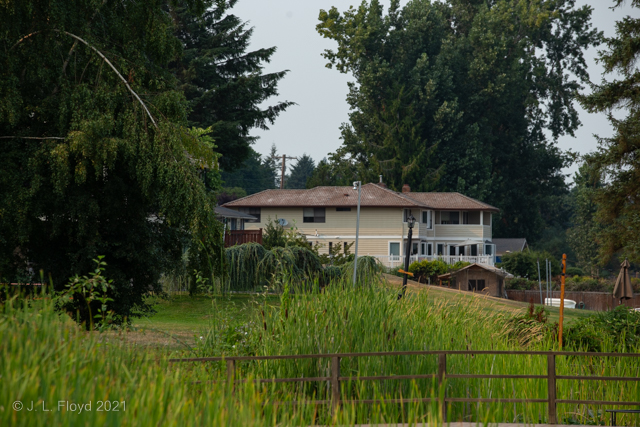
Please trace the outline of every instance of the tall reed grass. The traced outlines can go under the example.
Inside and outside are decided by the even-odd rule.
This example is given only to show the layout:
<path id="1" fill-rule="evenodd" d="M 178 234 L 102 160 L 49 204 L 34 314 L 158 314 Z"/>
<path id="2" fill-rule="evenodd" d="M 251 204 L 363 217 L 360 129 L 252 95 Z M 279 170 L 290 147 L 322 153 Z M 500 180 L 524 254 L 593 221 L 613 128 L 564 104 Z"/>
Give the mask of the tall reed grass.
<path id="1" fill-rule="evenodd" d="M 254 355 L 281 355 L 418 350 L 523 350 L 521 346 L 510 338 L 505 327 L 508 323 L 507 315 L 487 310 L 487 302 L 478 299 L 432 302 L 426 292 L 409 293 L 406 298 L 397 301 L 397 291 L 383 286 L 355 286 L 345 281 L 325 288 L 323 292 L 292 295 L 289 302 L 276 307 L 264 306 L 252 321 L 253 327 L 246 348 Z M 545 356 L 527 355 L 477 355 L 451 355 L 447 357 L 447 372 L 458 374 L 498 374 L 511 375 L 526 374 L 547 375 L 547 361 Z M 455 379 L 446 381 L 447 396 L 466 398 L 547 398 L 547 382 L 541 379 Z M 437 356 L 386 356 L 342 359 L 341 376 L 408 375 L 437 373 Z M 485 404 L 455 403 L 450 405 L 450 420 L 509 422 L 548 422 L 547 404 Z M 431 379 L 415 380 L 356 381 L 343 385 L 344 399 L 371 399 L 377 396 L 396 398 L 403 396 L 430 397 L 442 392 Z M 619 381 L 580 381 L 558 380 L 558 399 L 579 399 L 640 401 L 640 383 Z M 640 358 L 563 357 L 557 356 L 557 375 L 640 376 Z M 264 361 L 239 364 L 242 374 L 265 378 L 330 376 L 330 359 L 301 359 L 294 361 Z M 606 419 L 602 406 L 558 404 L 558 419 L 570 423 L 603 423 Z M 294 393 L 324 398 L 331 395 L 328 381 L 268 386 L 270 395 Z M 557 350 L 557 344 L 551 340 L 530 342 L 528 350 Z M 362 418 L 367 418 L 373 409 L 369 406 L 361 405 L 350 410 Z M 421 416 L 436 417 L 431 405 L 420 406 Z M 621 420 L 632 425 L 638 425 L 638 420 L 630 417 Z M 616 350 L 615 340 L 610 340 L 605 350 Z M 625 350 L 639 352 L 640 348 Z"/>
<path id="2" fill-rule="evenodd" d="M 272 405 L 275 398 L 288 402 L 301 398 L 293 391 L 271 394 L 269 388 L 258 388 L 250 384 L 238 385 L 233 392 L 221 382 L 213 383 L 208 380 L 222 379 L 206 365 L 169 364 L 167 354 L 149 352 L 145 349 L 126 346 L 114 335 L 87 332 L 66 316 L 55 311 L 53 303 L 45 295 L 35 299 L 11 298 L 0 304 L 0 425 L 5 426 L 237 426 L 296 426 L 320 423 L 331 425 L 349 425 L 364 421 L 379 422 L 400 419 L 413 423 L 421 419 L 423 413 L 417 405 L 379 407 L 364 416 L 348 406 L 334 413 L 324 407 L 284 405 Z M 198 385 L 194 381 L 203 379 L 208 381 Z"/>

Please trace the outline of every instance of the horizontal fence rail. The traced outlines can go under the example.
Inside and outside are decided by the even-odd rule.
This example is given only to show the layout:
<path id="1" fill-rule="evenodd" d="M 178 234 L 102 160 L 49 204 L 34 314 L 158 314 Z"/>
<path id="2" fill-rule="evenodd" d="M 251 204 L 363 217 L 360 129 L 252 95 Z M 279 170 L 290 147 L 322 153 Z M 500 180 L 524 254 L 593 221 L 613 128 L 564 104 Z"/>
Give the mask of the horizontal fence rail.
<path id="1" fill-rule="evenodd" d="M 288 360 L 311 359 L 331 359 L 331 375 L 316 377 L 257 379 L 251 381 L 258 383 L 272 383 L 329 381 L 331 386 L 331 400 L 311 400 L 283 402 L 279 404 L 331 404 L 336 407 L 342 404 L 371 404 L 383 401 L 375 399 L 366 399 L 354 400 L 342 399 L 340 393 L 340 384 L 344 381 L 385 380 L 437 379 L 439 387 L 443 385 L 447 379 L 460 378 L 515 379 L 546 379 L 547 385 L 548 397 L 544 399 L 498 398 L 466 398 L 446 396 L 429 398 L 412 398 L 384 399 L 388 403 L 417 403 L 439 401 L 442 417 L 446 422 L 446 404 L 454 402 L 517 403 L 548 403 L 549 424 L 557 424 L 556 404 L 581 404 L 631 406 L 640 406 L 640 402 L 563 399 L 557 397 L 556 381 L 562 380 L 629 381 L 640 381 L 640 377 L 564 375 L 556 375 L 556 356 L 613 357 L 640 358 L 640 354 L 632 353 L 597 353 L 575 352 L 521 351 L 492 351 L 452 350 L 450 351 L 403 351 L 379 352 L 338 353 L 270 356 L 237 356 L 170 359 L 171 363 L 196 362 L 226 362 L 227 374 L 227 382 L 234 384 L 247 382 L 243 379 L 236 379 L 236 363 L 242 361 Z M 458 374 L 447 373 L 447 355 L 532 355 L 547 356 L 547 375 Z M 410 355 L 438 355 L 438 372 L 433 374 L 407 375 L 345 376 L 340 375 L 340 359 L 363 357 L 406 356 Z"/>

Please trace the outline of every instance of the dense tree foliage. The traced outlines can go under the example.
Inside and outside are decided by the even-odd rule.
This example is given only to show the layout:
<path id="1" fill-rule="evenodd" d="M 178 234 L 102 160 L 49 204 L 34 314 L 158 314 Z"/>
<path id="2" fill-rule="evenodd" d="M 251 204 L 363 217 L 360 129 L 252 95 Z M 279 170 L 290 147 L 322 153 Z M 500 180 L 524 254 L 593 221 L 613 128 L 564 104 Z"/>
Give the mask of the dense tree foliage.
<path id="1" fill-rule="evenodd" d="M 560 135 L 573 133 L 580 123 L 572 102 L 574 94 L 588 78 L 583 57 L 583 50 L 599 41 L 599 34 L 590 28 L 590 7 L 574 8 L 574 0 L 503 0 L 488 2 L 457 0 L 446 3 L 412 0 L 401 8 L 398 0 L 393 0 L 386 15 L 378 0 L 371 0 L 341 13 L 335 8 L 320 13 L 317 29 L 322 36 L 335 40 L 339 47 L 325 52 L 330 66 L 354 75 L 355 81 L 349 85 L 350 123 L 342 126 L 343 147 L 355 164 L 362 180 L 375 182 L 380 173 L 391 188 L 399 190 L 405 182 L 418 191 L 458 191 L 499 207 L 502 211 L 495 228 L 495 236 L 538 238 L 544 226 L 541 207 L 549 196 L 559 195 L 566 189 L 561 170 L 571 159 L 557 148 L 555 141 Z"/>
<path id="2" fill-rule="evenodd" d="M 593 85 L 591 95 L 581 97 L 582 105 L 591 112 L 606 112 L 615 132 L 611 138 L 599 138 L 600 147 L 598 151 L 587 156 L 586 160 L 595 170 L 604 184 L 595 195 L 597 206 L 596 219 L 602 224 L 603 228 L 598 237 L 603 261 L 610 259 L 613 254 L 620 251 L 635 263 L 640 261 L 640 71 L 636 65 L 640 51 L 640 19 L 628 16 L 616 23 L 616 37 L 606 39 L 607 50 L 601 52 L 599 60 L 604 66 L 605 74 L 618 73 L 621 78 L 608 82 L 604 81 L 599 85 Z M 623 119 L 616 119 L 612 112 L 617 109 L 625 109 L 627 114 Z M 633 7 L 640 8 L 640 0 L 631 1 Z M 617 6 L 623 2 L 617 1 Z"/>
<path id="3" fill-rule="evenodd" d="M 594 277 L 598 277 L 598 267 L 600 263 L 598 236 L 602 228 L 599 222 L 595 220 L 596 206 L 594 198 L 598 190 L 602 185 L 598 178 L 597 174 L 594 174 L 589 165 L 584 163 L 576 174 L 574 179 L 575 187 L 571 190 L 574 196 L 575 210 L 573 218 L 573 226 L 568 232 L 568 240 L 577 257 L 577 264 L 585 272 Z"/>
<path id="4" fill-rule="evenodd" d="M 124 2 L 105 0 L 62 1 L 12 0 L 0 2 L 0 159 L 0 278 L 4 280 L 37 279 L 39 269 L 60 289 L 71 276 L 93 270 L 93 258 L 105 254 L 105 276 L 113 281 L 110 308 L 115 308 L 121 320 L 147 309 L 143 295 L 158 288 L 159 275 L 179 266 L 184 246 L 191 244 L 191 260 L 206 268 L 208 256 L 221 255 L 221 233 L 213 213 L 214 199 L 205 189 L 199 170 L 209 168 L 209 174 L 216 174 L 216 156 L 206 130 L 188 129 L 188 104 L 167 65 L 181 55 L 181 43 L 174 35 L 174 27 L 166 0 Z M 203 12 L 202 3 L 194 1 L 186 3 L 193 13 Z"/>
<path id="5" fill-rule="evenodd" d="M 299 158 L 293 166 L 290 174 L 285 181 L 285 188 L 290 189 L 305 189 L 307 182 L 312 175 L 315 169 L 315 163 L 309 155 L 304 154 L 301 158 Z"/>
<path id="6" fill-rule="evenodd" d="M 206 0 L 208 9 L 202 16 L 194 15 L 186 6 L 178 9 L 176 16 L 176 34 L 183 44 L 184 52 L 180 59 L 172 64 L 172 69 L 181 82 L 180 87 L 189 102 L 191 110 L 188 119 L 191 124 L 203 128 L 212 127 L 212 135 L 222 156 L 220 162 L 222 168 L 228 172 L 240 167 L 242 162 L 251 156 L 250 146 L 257 139 L 248 134 L 254 126 L 265 130 L 292 102 L 279 102 L 265 108 L 262 104 L 270 98 L 278 95 L 277 84 L 285 76 L 286 71 L 262 74 L 263 64 L 269 61 L 276 50 L 275 46 L 247 52 L 253 30 L 238 17 L 229 12 L 238 0 Z"/>
<path id="7" fill-rule="evenodd" d="M 244 190 L 247 196 L 267 189 L 274 189 L 279 181 L 279 177 L 276 164 L 273 158 L 269 156 L 264 158 L 252 148 L 249 148 L 249 157 L 243 161 L 240 168 L 232 172 L 227 172 L 223 171 L 221 175 L 224 187 L 223 192 L 230 193 L 232 187 L 240 188 Z"/>

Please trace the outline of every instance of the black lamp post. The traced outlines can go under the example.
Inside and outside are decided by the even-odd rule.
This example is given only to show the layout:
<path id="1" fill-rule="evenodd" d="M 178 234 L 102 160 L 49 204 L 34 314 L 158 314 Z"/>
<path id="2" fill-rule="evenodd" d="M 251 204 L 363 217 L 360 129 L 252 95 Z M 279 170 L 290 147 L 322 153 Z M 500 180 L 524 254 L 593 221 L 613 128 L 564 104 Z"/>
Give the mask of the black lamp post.
<path id="1" fill-rule="evenodd" d="M 398 295 L 398 299 L 401 299 L 404 295 L 406 291 L 408 276 L 407 272 L 408 274 L 411 253 L 412 237 L 412 231 L 415 224 L 416 220 L 411 213 L 407 219 L 407 224 L 409 229 L 408 232 L 408 237 L 406 250 L 405 257 L 405 263 L 402 290 L 401 294 Z"/>

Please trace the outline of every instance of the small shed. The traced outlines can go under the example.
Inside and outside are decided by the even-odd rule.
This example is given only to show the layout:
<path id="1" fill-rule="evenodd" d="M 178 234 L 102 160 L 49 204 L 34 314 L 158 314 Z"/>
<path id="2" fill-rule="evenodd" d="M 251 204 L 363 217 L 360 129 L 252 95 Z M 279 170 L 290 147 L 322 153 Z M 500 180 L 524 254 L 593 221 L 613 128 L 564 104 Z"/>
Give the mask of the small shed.
<path id="1" fill-rule="evenodd" d="M 505 293 L 504 288 L 504 280 L 514 276 L 496 267 L 490 265 L 474 263 L 456 271 L 443 275 L 438 276 L 440 283 L 448 279 L 450 287 L 471 292 L 480 292 L 487 295 L 497 297 L 503 297 Z"/>

